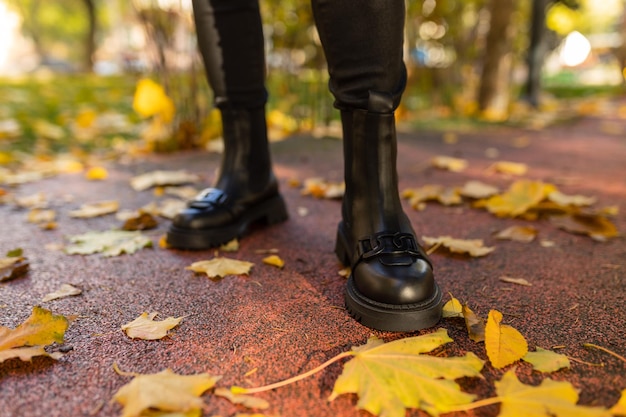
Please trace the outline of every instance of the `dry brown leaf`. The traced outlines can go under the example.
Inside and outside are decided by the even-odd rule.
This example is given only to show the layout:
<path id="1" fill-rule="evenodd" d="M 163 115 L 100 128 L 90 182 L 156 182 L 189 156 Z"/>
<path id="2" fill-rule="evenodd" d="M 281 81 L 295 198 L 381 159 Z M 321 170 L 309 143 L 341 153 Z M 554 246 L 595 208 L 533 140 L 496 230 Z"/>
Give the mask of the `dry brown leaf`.
<path id="1" fill-rule="evenodd" d="M 465 253 L 475 257 L 485 256 L 495 250 L 495 247 L 485 247 L 482 239 L 465 240 L 453 238 L 449 236 L 432 237 L 422 236 L 422 240 L 429 246 L 445 246 L 450 252 L 457 253 Z"/>
<path id="2" fill-rule="evenodd" d="M 515 225 L 502 230 L 494 235 L 495 238 L 505 240 L 510 240 L 518 242 L 529 243 L 533 241 L 538 234 L 538 230 L 531 226 L 519 226 Z"/>
<path id="3" fill-rule="evenodd" d="M 73 286 L 69 284 L 62 284 L 62 286 L 56 291 L 48 294 L 43 297 L 42 302 L 46 302 L 54 300 L 71 296 L 80 295 L 82 292 L 82 290 Z"/>
<path id="4" fill-rule="evenodd" d="M 198 175 L 190 174 L 184 171 L 167 171 L 157 170 L 137 176 L 131 179 L 131 187 L 136 191 L 143 191 L 155 186 L 178 185 L 197 182 L 199 179 Z"/>
<path id="5" fill-rule="evenodd" d="M 465 197 L 477 199 L 482 199 L 487 198 L 499 193 L 499 188 L 479 181 L 473 180 L 465 183 L 463 187 L 459 191 L 460 194 Z"/>
<path id="6" fill-rule="evenodd" d="M 138 375 L 130 382 L 119 389 L 112 398 L 124 406 L 121 417 L 141 417 L 145 411 L 152 409 L 171 412 L 186 412 L 202 408 L 203 402 L 200 396 L 207 390 L 213 387 L 221 377 L 207 374 L 187 375 L 178 375 L 168 369 L 156 374 Z"/>
<path id="7" fill-rule="evenodd" d="M 102 201 L 91 203 L 81 205 L 79 209 L 68 212 L 70 217 L 79 218 L 91 218 L 105 215 L 114 213 L 119 210 L 119 201 L 109 200 L 111 201 Z"/>
<path id="8" fill-rule="evenodd" d="M 467 160 L 459 158 L 452 157 L 440 155 L 432 158 L 431 163 L 434 167 L 447 170 L 454 172 L 460 172 L 464 170 L 468 165 Z"/>
<path id="9" fill-rule="evenodd" d="M 498 279 L 503 282 L 515 284 L 523 286 L 531 286 L 533 285 L 526 280 L 527 279 L 519 278 L 515 278 L 506 276 L 502 276 Z"/>
<path id="10" fill-rule="evenodd" d="M 158 313 L 154 312 L 149 314 L 145 311 L 137 318 L 121 327 L 124 332 L 131 338 L 135 339 L 136 338 L 147 340 L 156 340 L 161 339 L 166 336 L 168 331 L 178 325 L 184 317 L 175 318 L 173 317 L 169 317 L 161 321 L 155 321 L 154 319 Z"/>
<path id="11" fill-rule="evenodd" d="M 25 257 L 19 256 L 11 256 L 0 259 L 0 282 L 12 280 L 18 278 L 22 276 L 28 272 L 29 267 L 29 263 Z"/>
<path id="12" fill-rule="evenodd" d="M 157 227 L 158 223 L 156 219 L 149 213 L 144 212 L 140 210 L 137 216 L 131 217 L 126 219 L 122 227 L 122 230 L 131 231 L 137 231 L 153 229 Z"/>
<path id="13" fill-rule="evenodd" d="M 484 342 L 485 338 L 485 332 L 486 322 L 483 318 L 479 317 L 473 312 L 469 306 L 464 304 L 462 307 L 462 312 L 468 332 L 468 334 L 471 340 L 477 343 Z"/>
<path id="14" fill-rule="evenodd" d="M 514 328 L 508 325 L 502 324 L 502 315 L 499 311 L 490 310 L 485 330 L 485 346 L 488 358 L 493 366 L 498 369 L 502 368 L 519 360 L 527 354 L 528 350 L 528 345 L 524 337 Z"/>
<path id="15" fill-rule="evenodd" d="M 598 241 L 606 241 L 607 239 L 619 236 L 619 233 L 615 225 L 607 218 L 601 215 L 589 214 L 584 214 L 580 213 L 567 216 L 554 216 L 550 217 L 550 222 L 554 225 L 569 232 L 587 235 Z"/>
<path id="16" fill-rule="evenodd" d="M 238 394 L 234 394 L 229 388 L 220 387 L 215 389 L 214 394 L 218 396 L 224 397 L 232 403 L 242 405 L 247 408 L 258 409 L 263 410 L 269 408 L 269 403 L 264 399 L 248 395 Z"/>
<path id="17" fill-rule="evenodd" d="M 250 262 L 237 260 L 224 257 L 216 257 L 216 258 L 209 260 L 195 262 L 191 265 L 185 268 L 185 269 L 193 271 L 197 273 L 205 273 L 210 279 L 219 279 L 228 275 L 249 275 L 250 269 L 255 265 Z"/>
<path id="18" fill-rule="evenodd" d="M 263 258 L 262 262 L 268 265 L 271 265 L 279 268 L 283 268 L 285 264 L 284 260 L 282 260 L 279 256 L 275 255 L 270 255 L 264 258 Z"/>

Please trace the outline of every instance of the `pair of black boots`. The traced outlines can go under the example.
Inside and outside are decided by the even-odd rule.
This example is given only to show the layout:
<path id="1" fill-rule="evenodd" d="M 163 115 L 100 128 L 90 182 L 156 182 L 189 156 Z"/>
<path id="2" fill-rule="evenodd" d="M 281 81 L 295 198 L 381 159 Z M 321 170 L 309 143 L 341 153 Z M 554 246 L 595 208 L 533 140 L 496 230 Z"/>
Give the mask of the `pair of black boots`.
<path id="1" fill-rule="evenodd" d="M 346 191 L 342 204 L 342 220 L 339 224 L 335 251 L 341 262 L 352 269 L 346 286 L 345 299 L 347 309 L 356 320 L 371 328 L 388 331 L 413 331 L 433 326 L 441 317 L 441 293 L 433 277 L 432 264 L 416 240 L 415 233 L 402 208 L 398 192 L 396 136 L 394 114 L 386 110 L 390 105 L 380 106 L 379 102 L 386 99 L 371 93 L 369 110 L 342 110 Z M 174 219 L 167 236 L 168 244 L 176 248 L 197 250 L 211 248 L 243 235 L 256 223 L 273 224 L 286 220 L 288 216 L 284 201 L 279 193 L 277 181 L 273 174 L 268 147 L 264 107 L 249 109 L 222 108 L 225 148 L 220 173 L 215 186 L 204 191 Z"/>

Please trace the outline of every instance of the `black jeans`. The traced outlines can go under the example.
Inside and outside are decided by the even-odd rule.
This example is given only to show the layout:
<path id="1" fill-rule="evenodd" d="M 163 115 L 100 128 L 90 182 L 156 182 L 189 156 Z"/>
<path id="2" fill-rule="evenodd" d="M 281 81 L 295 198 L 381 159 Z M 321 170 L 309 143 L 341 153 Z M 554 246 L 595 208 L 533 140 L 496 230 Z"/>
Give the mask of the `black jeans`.
<path id="1" fill-rule="evenodd" d="M 398 106 L 406 84 L 406 71 L 403 60 L 403 33 L 405 13 L 404 0 L 311 0 L 316 24 L 327 60 L 330 77 L 329 87 L 335 98 L 335 106 L 341 110 L 364 109 L 381 113 L 391 112 Z M 199 46 L 205 65 L 210 85 L 214 92 L 216 105 L 252 108 L 264 105 L 266 101 L 264 42 L 258 0 L 193 0 L 193 5 Z M 377 92 L 376 96 L 388 97 L 389 100 L 370 100 L 370 92 Z"/>

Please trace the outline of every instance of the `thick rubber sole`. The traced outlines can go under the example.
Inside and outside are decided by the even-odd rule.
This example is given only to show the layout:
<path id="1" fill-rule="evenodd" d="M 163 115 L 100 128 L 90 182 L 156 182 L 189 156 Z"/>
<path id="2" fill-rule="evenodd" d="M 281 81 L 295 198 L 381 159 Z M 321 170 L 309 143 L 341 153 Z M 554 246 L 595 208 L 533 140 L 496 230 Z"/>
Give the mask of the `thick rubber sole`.
<path id="1" fill-rule="evenodd" d="M 230 241 L 236 238 L 240 238 L 249 232 L 251 226 L 256 224 L 271 225 L 279 223 L 288 219 L 288 213 L 283 198 L 278 195 L 249 208 L 237 221 L 219 228 L 205 229 L 198 230 L 194 229 L 182 228 L 172 225 L 168 231 L 166 239 L 169 246 L 180 249 L 197 250 L 207 249 L 217 247 Z"/>
<path id="2" fill-rule="evenodd" d="M 436 283 L 431 297 L 418 303 L 401 305 L 381 303 L 370 299 L 359 292 L 354 282 L 352 273 L 348 279 L 344 295 L 345 303 L 348 313 L 358 322 L 368 327 L 382 331 L 405 332 L 417 331 L 435 326 L 442 317 L 443 299 L 441 290 Z M 350 266 L 351 261 L 346 246 L 346 241 L 340 225 L 338 231 L 335 252 L 342 264 Z"/>

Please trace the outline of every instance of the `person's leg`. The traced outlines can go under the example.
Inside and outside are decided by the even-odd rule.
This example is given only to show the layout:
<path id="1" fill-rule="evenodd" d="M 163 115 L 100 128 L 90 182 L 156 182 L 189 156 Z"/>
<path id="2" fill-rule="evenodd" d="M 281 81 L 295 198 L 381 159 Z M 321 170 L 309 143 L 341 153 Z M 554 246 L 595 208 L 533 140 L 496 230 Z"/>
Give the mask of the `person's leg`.
<path id="1" fill-rule="evenodd" d="M 204 191 L 181 213 L 174 220 L 167 236 L 168 244 L 176 248 L 203 249 L 220 245 L 247 232 L 250 225 L 256 222 L 274 223 L 286 219 L 287 213 L 272 171 L 265 116 L 265 104 L 267 100 L 265 85 L 264 43 L 258 0 L 194 0 L 193 5 L 199 48 L 204 62 L 208 80 L 213 91 L 215 104 L 221 113 L 225 148 L 219 173 L 214 187 Z"/>
<path id="2" fill-rule="evenodd" d="M 417 242 L 413 228 L 403 210 L 398 192 L 398 181 L 396 167 L 396 138 L 394 112 L 398 105 L 406 83 L 406 73 L 402 53 L 405 0 L 312 0 L 314 15 L 327 60 L 330 77 L 330 89 L 335 97 L 335 106 L 340 110 L 343 127 L 346 192 L 342 204 L 342 220 L 338 228 L 336 252 L 342 262 L 352 268 L 346 291 L 346 304 L 350 313 L 365 325 L 381 330 L 400 331 L 411 331 L 433 326 L 441 317 L 441 293 L 434 280 L 430 261 Z"/>

